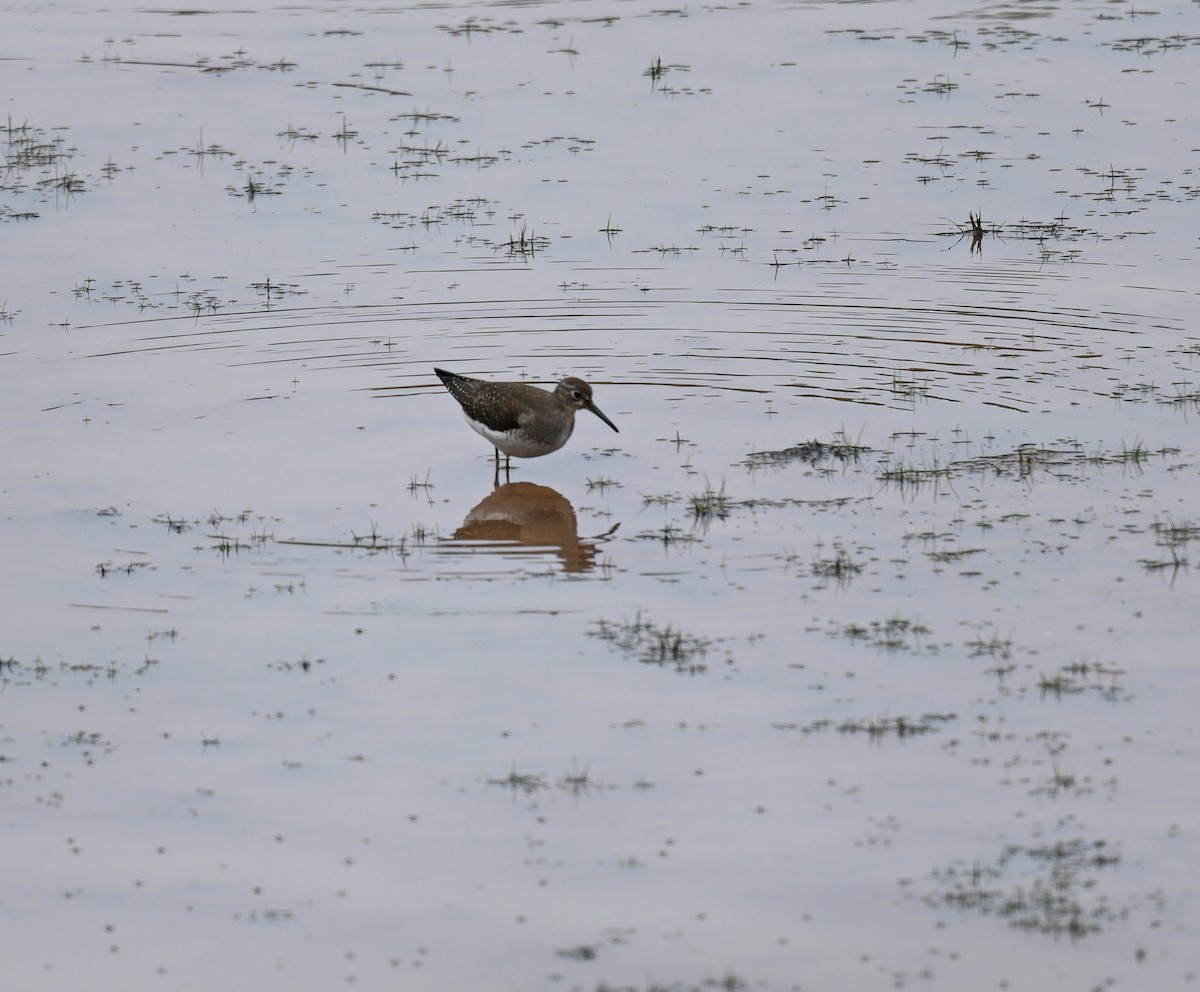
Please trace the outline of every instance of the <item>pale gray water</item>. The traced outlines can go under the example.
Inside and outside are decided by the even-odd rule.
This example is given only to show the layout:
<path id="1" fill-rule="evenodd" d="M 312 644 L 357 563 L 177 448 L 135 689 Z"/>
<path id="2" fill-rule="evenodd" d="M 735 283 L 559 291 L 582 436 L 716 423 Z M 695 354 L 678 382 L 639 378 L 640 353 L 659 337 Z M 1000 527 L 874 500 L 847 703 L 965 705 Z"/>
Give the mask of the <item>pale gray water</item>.
<path id="1" fill-rule="evenodd" d="M 1197 534 L 1196 59 L 1200 28 L 1194 3 L 997 5 L 772 3 L 667 9 L 637 1 L 506 5 L 0 9 L 2 406 L 0 721 L 5 978 L 15 988 L 765 989 L 1192 988 L 1197 970 L 1195 579 L 1188 561 Z M 585 376 L 620 435 L 585 414 L 566 449 L 513 473 L 552 492 L 495 507 L 490 454 L 433 376 L 434 364 L 490 378 Z M 456 531 L 497 511 L 537 523 L 524 544 Z M 869 449 L 813 462 L 787 449 L 813 439 Z M 981 252 L 971 251 L 970 214 L 982 214 Z"/>

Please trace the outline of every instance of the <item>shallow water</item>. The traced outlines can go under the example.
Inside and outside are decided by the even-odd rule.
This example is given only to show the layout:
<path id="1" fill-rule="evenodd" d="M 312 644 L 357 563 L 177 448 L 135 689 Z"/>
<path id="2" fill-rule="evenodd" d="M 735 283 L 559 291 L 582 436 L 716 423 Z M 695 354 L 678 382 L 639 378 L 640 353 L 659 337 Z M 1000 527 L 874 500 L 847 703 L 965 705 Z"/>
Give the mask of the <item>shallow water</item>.
<path id="1" fill-rule="evenodd" d="M 0 355 L 4 376 L 0 721 L 6 974 L 15 987 L 546 989 L 1186 988 L 1197 980 L 1194 634 L 1198 383 L 1194 4 L 995 5 L 772 3 L 667 10 L 637 1 L 514 5 L 0 9 L 0 93 L 5 94 Z M 587 377 L 619 435 L 585 413 L 563 452 L 514 465 L 512 485 L 494 492 L 491 455 L 432 374 L 432 365 L 490 378 Z"/>

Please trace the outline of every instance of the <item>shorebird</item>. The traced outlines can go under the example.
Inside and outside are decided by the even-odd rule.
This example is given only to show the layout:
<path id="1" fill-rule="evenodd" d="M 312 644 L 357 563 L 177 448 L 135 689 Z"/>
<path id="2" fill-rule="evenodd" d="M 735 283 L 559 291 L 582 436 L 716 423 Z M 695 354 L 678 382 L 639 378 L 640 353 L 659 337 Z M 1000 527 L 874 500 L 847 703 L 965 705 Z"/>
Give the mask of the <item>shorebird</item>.
<path id="1" fill-rule="evenodd" d="M 617 428 L 593 402 L 591 385 L 576 377 L 562 378 L 552 392 L 521 382 L 493 382 L 466 377 L 435 367 L 434 372 L 461 406 L 468 425 L 495 446 L 497 473 L 500 453 L 504 453 L 507 472 L 510 457 L 530 458 L 549 454 L 563 447 L 573 432 L 576 411 L 585 409 L 590 411 L 616 432 Z"/>

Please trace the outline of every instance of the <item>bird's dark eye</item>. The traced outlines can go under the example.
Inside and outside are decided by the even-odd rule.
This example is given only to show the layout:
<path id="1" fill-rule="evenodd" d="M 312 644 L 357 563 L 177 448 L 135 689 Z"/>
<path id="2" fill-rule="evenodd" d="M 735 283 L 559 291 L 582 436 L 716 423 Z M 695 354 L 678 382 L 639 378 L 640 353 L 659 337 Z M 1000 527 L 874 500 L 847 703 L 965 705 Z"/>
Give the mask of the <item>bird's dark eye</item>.
<path id="1" fill-rule="evenodd" d="M 577 390 L 573 390 L 573 397 L 575 400 L 579 400 L 583 399 L 583 395 L 581 391 Z"/>

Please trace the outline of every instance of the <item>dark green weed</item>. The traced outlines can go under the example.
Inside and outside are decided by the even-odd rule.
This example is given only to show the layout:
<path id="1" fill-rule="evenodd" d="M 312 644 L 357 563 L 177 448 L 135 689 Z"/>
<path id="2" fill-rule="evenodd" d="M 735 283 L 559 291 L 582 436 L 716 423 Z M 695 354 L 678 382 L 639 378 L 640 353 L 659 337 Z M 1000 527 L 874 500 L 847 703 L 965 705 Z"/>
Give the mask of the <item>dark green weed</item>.
<path id="1" fill-rule="evenodd" d="M 930 635 L 930 629 L 915 619 L 896 616 L 884 620 L 873 620 L 865 624 L 851 623 L 835 626 L 834 633 L 845 637 L 851 641 L 864 643 L 879 649 L 888 651 L 915 650 L 919 648 L 922 641 Z"/>
<path id="2" fill-rule="evenodd" d="M 743 463 L 746 467 L 780 466 L 796 462 L 813 466 L 836 464 L 857 463 L 871 448 L 849 440 L 845 434 L 838 434 L 829 442 L 811 440 L 799 443 L 788 448 L 773 451 L 751 452 Z"/>
<path id="3" fill-rule="evenodd" d="M 1099 885 L 1101 872 L 1120 863 L 1120 856 L 1103 840 L 1072 839 L 1030 846 L 1015 844 L 1007 846 L 998 858 L 990 862 L 957 860 L 931 874 L 936 888 L 925 896 L 927 902 L 999 918 L 1014 928 L 1045 936 L 1078 939 L 1102 932 L 1106 925 L 1122 920 L 1127 912 L 1107 898 Z"/>
<path id="4" fill-rule="evenodd" d="M 689 499 L 689 509 L 695 521 L 699 523 L 707 523 L 715 519 L 725 519 L 730 513 L 730 502 L 726 496 L 724 482 L 718 490 L 714 490 L 710 484 L 706 484 L 705 490 L 701 493 L 692 495 Z"/>
<path id="5" fill-rule="evenodd" d="M 832 556 L 814 557 L 810 567 L 811 574 L 819 578 L 832 579 L 840 583 L 845 583 L 863 571 L 863 565 L 853 559 L 842 545 L 834 543 Z"/>
<path id="6" fill-rule="evenodd" d="M 711 640 L 684 631 L 671 625 L 660 626 L 645 618 L 638 612 L 632 621 L 613 622 L 602 618 L 594 622 L 588 634 L 604 641 L 644 664 L 671 668 L 678 673 L 697 674 L 707 671 L 705 659 L 713 645 Z"/>

